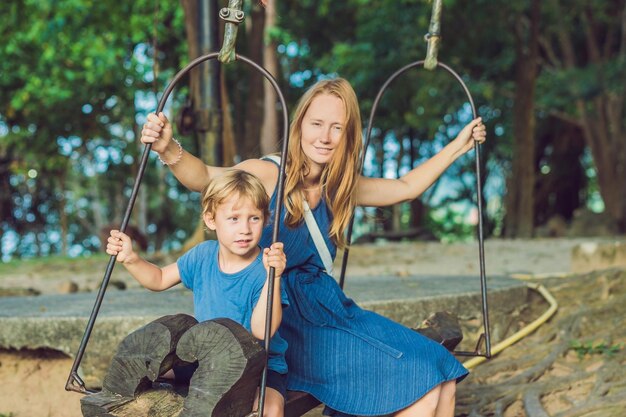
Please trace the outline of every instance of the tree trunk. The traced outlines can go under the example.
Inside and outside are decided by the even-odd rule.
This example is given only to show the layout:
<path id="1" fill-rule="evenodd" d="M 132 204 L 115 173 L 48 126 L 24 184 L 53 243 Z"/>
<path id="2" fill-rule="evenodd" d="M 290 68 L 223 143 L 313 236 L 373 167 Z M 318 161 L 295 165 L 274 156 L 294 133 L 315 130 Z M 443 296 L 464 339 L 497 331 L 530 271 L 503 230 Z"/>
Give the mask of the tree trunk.
<path id="1" fill-rule="evenodd" d="M 66 200 L 65 196 L 66 184 L 66 177 L 67 169 L 63 169 L 65 170 L 59 171 L 59 185 L 61 192 L 59 192 L 59 219 L 61 231 L 61 254 L 64 256 L 68 256 L 68 219 L 66 211 Z M 1 250 L 0 252 L 0 258 L 1 256 Z M 1 240 L 1 234 L 0 237 Z"/>
<path id="2" fill-rule="evenodd" d="M 626 133 L 615 132 L 611 134 L 607 129 L 606 122 L 611 123 L 608 108 L 615 104 L 609 93 L 595 99 L 591 108 L 587 108 L 587 104 L 580 99 L 577 104 L 582 117 L 585 138 L 590 147 L 597 171 L 599 189 L 605 204 L 606 211 L 611 218 L 615 220 L 621 232 L 626 231 L 626 175 Z"/>
<path id="3" fill-rule="evenodd" d="M 266 79 L 263 84 L 264 88 L 263 122 L 262 124 L 260 142 L 261 152 L 263 155 L 277 151 L 277 144 L 279 135 L 277 105 L 277 95 L 273 87 Z M 269 1 L 265 9 L 265 20 L 264 35 L 263 64 L 266 70 L 276 79 L 278 75 L 278 60 L 276 54 L 276 43 L 270 38 L 270 33 L 275 24 L 276 17 L 275 2 Z"/>
<path id="4" fill-rule="evenodd" d="M 379 165 L 377 166 L 378 170 L 378 178 L 384 178 L 385 156 L 384 144 L 385 138 L 382 134 L 377 142 L 377 138 L 373 138 L 371 142 L 375 150 L 375 160 Z M 390 231 L 392 226 L 391 223 L 391 208 L 387 207 L 376 207 L 376 213 L 377 231 Z"/>
<path id="5" fill-rule="evenodd" d="M 5 226 L 14 227 L 10 222 L 13 217 L 13 203 L 11 186 L 10 181 L 10 169 L 9 167 L 12 160 L 12 156 L 10 150 L 6 147 L 0 146 L 0 220 L 0 246 L 0 261 L 4 254 L 3 237 Z"/>
<path id="6" fill-rule="evenodd" d="M 92 181 L 88 181 L 85 186 L 87 187 L 86 195 L 90 202 L 92 218 L 73 217 L 77 221 L 87 230 L 91 230 L 95 233 L 101 232 L 107 224 L 104 214 L 105 210 L 103 203 L 105 201 L 113 201 L 109 206 L 110 210 L 110 224 L 115 222 L 115 229 L 119 229 L 121 216 L 117 215 L 118 210 L 115 208 L 124 207 L 125 202 L 121 199 L 123 186 L 120 186 L 119 191 L 115 193 L 117 197 L 115 199 L 102 195 L 99 177 L 95 176 Z M 101 239 L 101 248 L 103 251 L 106 246 L 106 242 Z M 108 230 L 106 237 L 108 239 Z"/>
<path id="7" fill-rule="evenodd" d="M 212 165 L 221 165 L 222 154 L 221 127 L 222 113 L 220 96 L 220 84 L 219 80 L 220 72 L 219 63 L 214 59 L 201 64 L 190 72 L 190 92 L 195 123 L 194 130 L 198 140 L 201 159 Z M 217 31 L 218 19 L 207 23 L 203 21 L 200 28 L 200 13 L 212 13 L 200 7 L 198 0 L 181 0 L 185 11 L 185 26 L 189 58 L 192 60 L 202 55 L 220 49 L 217 45 Z M 216 0 L 209 0 L 205 6 L 209 9 L 216 8 Z M 204 45 L 200 43 L 200 39 L 207 39 L 208 43 Z"/>
<path id="8" fill-rule="evenodd" d="M 200 158 L 210 165 L 222 165 L 223 161 L 230 161 L 233 146 L 223 140 L 223 132 L 230 127 L 222 127 L 223 113 L 228 112 L 228 107 L 223 107 L 223 103 L 228 103 L 228 98 L 224 99 L 220 94 L 223 90 L 223 83 L 218 64 L 215 60 L 201 64 L 189 73 L 189 87 L 194 117 L 194 129 L 199 146 Z M 208 32 L 209 36 L 213 36 L 213 31 L 209 32 L 207 28 L 199 28 L 199 13 L 198 0 L 181 0 L 185 14 L 185 27 L 189 58 L 192 60 L 209 51 L 204 51 L 199 41 L 201 31 Z M 193 247 L 204 239 L 204 223 L 199 220 L 194 232 L 190 238 L 184 243 L 183 247 Z M 207 69 L 208 64 L 213 77 L 219 77 L 215 84 L 207 87 L 208 78 L 206 73 Z M 207 91 L 203 91 L 203 85 L 205 90 L 211 91 L 216 88 L 220 90 L 217 95 L 219 102 L 210 102 L 216 97 L 207 97 Z M 220 21 L 216 18 L 212 25 L 218 25 Z M 210 0 L 206 3 L 214 4 L 215 0 Z"/>
<path id="9" fill-rule="evenodd" d="M 140 416 L 165 417 L 244 417 L 251 411 L 255 394 L 261 379 L 261 372 L 265 364 L 265 355 L 260 343 L 244 328 L 232 320 L 220 318 L 199 323 L 192 317 L 184 314 L 161 317 L 128 335 L 120 344 L 105 378 L 102 392 L 87 395 L 81 399 L 81 409 L 84 417 L 131 417 Z M 415 330 L 452 351 L 463 338 L 457 318 L 446 311 L 433 314 Z M 315 398 L 302 392 L 289 391 L 285 403 L 285 417 L 300 417 L 320 403 Z M 182 360 L 189 364 L 198 363 L 189 368 L 191 375 L 165 383 L 154 383 L 157 378 Z"/>
<path id="10" fill-rule="evenodd" d="M 544 162 L 549 168 L 549 172 L 541 171 L 535 192 L 535 224 L 540 225 L 544 224 L 554 216 L 560 216 L 567 221 L 572 220 L 574 211 L 584 204 L 584 191 L 587 184 L 586 174 L 580 161 L 585 149 L 585 141 L 581 127 L 553 119 L 545 125 L 549 126 L 547 130 L 538 136 L 537 144 L 538 148 L 536 166 L 540 168 Z"/>
<path id="11" fill-rule="evenodd" d="M 418 228 L 423 227 L 423 223 L 426 210 L 425 204 L 421 197 L 410 201 L 411 212 L 410 225 L 411 228 Z M 410 163 L 410 169 L 414 168 L 417 157 L 417 150 L 419 146 L 419 140 L 415 138 L 416 134 L 415 129 L 409 128 L 408 132 L 409 142 L 409 149 L 408 151 Z"/>
<path id="12" fill-rule="evenodd" d="M 520 237 L 527 238 L 532 236 L 534 225 L 533 203 L 535 180 L 535 145 L 534 141 L 535 125 L 534 99 L 535 87 L 538 71 L 538 44 L 540 4 L 539 0 L 533 0 L 531 6 L 531 15 L 528 22 L 529 26 L 527 30 L 521 27 L 523 19 L 518 20 L 518 25 L 516 29 L 516 98 L 513 110 L 513 130 L 514 136 L 512 170 L 511 176 L 508 180 L 507 195 L 506 228 L 505 232 L 507 237 Z"/>
<path id="13" fill-rule="evenodd" d="M 145 186 L 139 188 L 136 205 L 131 218 L 134 218 L 137 229 L 144 234 L 147 232 L 148 218 L 148 190 Z M 142 153 L 145 146 L 140 140 L 136 140 L 137 148 L 137 153 L 134 155 L 133 174 L 136 179 L 136 174 L 139 168 L 140 159 L 139 155 Z M 135 126 L 135 139 L 141 136 L 141 129 L 139 126 Z M 155 250 L 159 250 L 161 245 L 155 241 Z M 159 188 L 165 185 L 166 181 L 159 181 Z M 166 167 L 159 167 L 159 168 L 162 173 Z M 165 196 L 165 193 L 160 193 L 160 195 Z M 134 114 L 138 114 L 135 108 Z M 154 65 L 156 71 L 156 62 Z M 155 79 L 157 75 L 155 72 Z"/>
<path id="14" fill-rule="evenodd" d="M 162 317 L 129 334 L 119 345 L 103 381 L 103 389 L 111 393 L 127 397 L 133 397 L 141 391 L 147 389 L 159 376 L 172 368 L 177 359 L 175 352 L 180 339 L 188 330 L 198 323 L 196 319 L 188 315 L 179 314 Z"/>
<path id="15" fill-rule="evenodd" d="M 229 319 L 216 319 L 199 323 L 191 316 L 180 314 L 160 318 L 130 334 L 120 344 L 103 382 L 103 391 L 81 398 L 81 409 L 85 417 L 115 416 L 192 417 L 243 417 L 252 410 L 254 398 L 264 364 L 264 350 L 258 342 L 244 327 Z M 174 384 L 154 384 L 157 378 L 174 367 L 177 372 Z M 184 362 L 190 374 L 181 377 Z M 176 389 L 187 388 L 184 398 Z"/>
<path id="16" fill-rule="evenodd" d="M 600 193 L 604 201 L 606 213 L 615 221 L 621 232 L 626 232 L 626 159 L 626 119 L 624 103 L 626 96 L 626 83 L 617 84 L 610 90 L 608 86 L 592 97 L 574 97 L 577 113 L 573 118 L 582 128 L 586 142 L 590 148 L 596 170 Z M 593 21 L 592 9 L 587 9 L 581 20 L 586 49 L 585 54 L 587 61 L 584 65 L 602 65 L 626 55 L 626 8 L 622 1 L 620 12 L 604 10 L 621 17 L 620 21 L 612 20 L 614 27 L 610 28 Z M 575 70 L 579 65 L 573 38 L 581 35 L 580 31 L 575 31 L 560 19 L 556 36 L 562 55 L 562 69 Z M 602 26 L 607 38 L 611 29 L 622 34 L 616 43 L 611 43 L 595 32 Z M 565 12 L 558 0 L 553 0 L 553 5 L 560 11 L 557 16 L 564 16 Z M 597 75 L 602 78 L 602 71 Z M 567 117 L 571 123 L 572 117 Z M 602 79 L 600 85 L 605 84 Z"/>
<path id="17" fill-rule="evenodd" d="M 264 78 L 262 74 L 252 67 L 248 68 L 249 77 L 248 98 L 246 103 L 245 118 L 245 131 L 241 142 L 238 148 L 241 159 L 246 159 L 259 157 L 259 145 L 261 128 L 263 123 L 264 89 Z M 263 40 L 265 20 L 265 13 L 263 7 L 257 2 L 253 2 L 251 17 L 250 21 L 251 23 L 250 33 L 248 37 L 248 51 L 250 59 L 259 64 L 263 63 Z"/>
<path id="18" fill-rule="evenodd" d="M 402 208 L 405 203 L 399 203 L 392 206 L 391 217 L 391 231 L 397 231 L 401 230 L 402 226 Z M 396 155 L 396 178 L 400 178 L 401 174 L 402 162 L 405 151 L 403 144 L 403 135 L 399 133 L 399 149 Z"/>
<path id="19" fill-rule="evenodd" d="M 237 152 L 235 140 L 234 128 L 230 110 L 230 98 L 227 87 L 224 73 L 222 72 L 220 79 L 221 96 L 223 113 L 222 133 L 223 147 L 223 160 L 225 166 L 233 166 L 236 162 Z"/>

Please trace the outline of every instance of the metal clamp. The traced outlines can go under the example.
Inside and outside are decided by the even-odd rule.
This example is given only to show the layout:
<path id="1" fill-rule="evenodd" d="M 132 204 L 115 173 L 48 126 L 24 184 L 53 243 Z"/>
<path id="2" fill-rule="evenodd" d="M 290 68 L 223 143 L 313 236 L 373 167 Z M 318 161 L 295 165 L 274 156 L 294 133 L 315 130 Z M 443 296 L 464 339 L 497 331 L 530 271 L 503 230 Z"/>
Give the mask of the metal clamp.
<path id="1" fill-rule="evenodd" d="M 245 17 L 245 13 L 241 10 L 233 8 L 223 7 L 219 12 L 219 17 L 227 22 L 237 24 L 242 23 Z"/>
<path id="2" fill-rule="evenodd" d="M 219 61 L 223 63 L 235 62 L 236 58 L 235 48 L 238 26 L 244 19 L 245 15 L 242 9 L 242 0 L 229 0 L 228 7 L 223 8 L 218 12 L 221 19 L 225 20 L 224 36 L 222 46 L 218 58 Z"/>

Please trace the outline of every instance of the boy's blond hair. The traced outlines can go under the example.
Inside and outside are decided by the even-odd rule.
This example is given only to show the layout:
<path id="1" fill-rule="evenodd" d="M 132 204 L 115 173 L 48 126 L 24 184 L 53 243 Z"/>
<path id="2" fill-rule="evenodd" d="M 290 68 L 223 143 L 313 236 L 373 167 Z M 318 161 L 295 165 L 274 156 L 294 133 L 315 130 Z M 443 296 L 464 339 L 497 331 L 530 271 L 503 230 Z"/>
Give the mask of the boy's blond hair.
<path id="1" fill-rule="evenodd" d="M 202 216 L 209 214 L 214 217 L 218 206 L 231 196 L 236 194 L 241 198 L 248 198 L 256 208 L 262 211 L 264 219 L 264 225 L 268 222 L 270 215 L 269 207 L 270 199 L 264 187 L 258 178 L 254 175 L 245 171 L 237 169 L 228 169 L 221 175 L 212 179 L 202 192 L 201 204 L 202 208 Z"/>

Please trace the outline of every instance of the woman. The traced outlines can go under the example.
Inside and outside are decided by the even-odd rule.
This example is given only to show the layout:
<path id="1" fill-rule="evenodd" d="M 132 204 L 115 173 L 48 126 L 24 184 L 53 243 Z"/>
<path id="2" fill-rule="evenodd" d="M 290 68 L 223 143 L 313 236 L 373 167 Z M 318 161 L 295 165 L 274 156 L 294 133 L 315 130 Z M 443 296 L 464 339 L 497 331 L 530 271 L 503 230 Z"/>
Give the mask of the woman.
<path id="1" fill-rule="evenodd" d="M 284 310 L 280 331 L 288 344 L 289 389 L 309 392 L 327 406 L 325 414 L 337 416 L 348 415 L 373 416 L 383 415 L 452 417 L 454 413 L 456 382 L 467 376 L 467 371 L 445 348 L 410 329 L 372 312 L 363 310 L 344 294 L 332 277 L 325 272 L 323 263 L 303 221 L 305 200 L 309 205 L 333 258 L 337 247 L 346 247 L 344 234 L 355 206 L 385 206 L 414 199 L 427 189 L 453 161 L 486 139 L 485 128 L 479 117 L 465 126 L 456 138 L 437 154 L 399 179 L 366 178 L 359 174 L 362 149 L 361 121 L 356 94 L 345 79 L 321 80 L 305 93 L 295 110 L 290 130 L 284 205 L 279 240 L 283 242 L 288 262 L 282 280 L 289 296 L 290 308 Z M 164 115 L 150 114 L 142 132 L 142 142 L 152 144 L 152 148 L 183 184 L 194 190 L 200 190 L 212 178 L 221 174 L 226 168 L 208 166 L 184 150 L 172 137 L 171 126 Z M 275 204 L 278 168 L 275 162 L 262 160 L 245 160 L 236 167 L 257 175 Z M 264 232 L 261 244 L 266 247 L 271 241 L 271 225 Z"/>

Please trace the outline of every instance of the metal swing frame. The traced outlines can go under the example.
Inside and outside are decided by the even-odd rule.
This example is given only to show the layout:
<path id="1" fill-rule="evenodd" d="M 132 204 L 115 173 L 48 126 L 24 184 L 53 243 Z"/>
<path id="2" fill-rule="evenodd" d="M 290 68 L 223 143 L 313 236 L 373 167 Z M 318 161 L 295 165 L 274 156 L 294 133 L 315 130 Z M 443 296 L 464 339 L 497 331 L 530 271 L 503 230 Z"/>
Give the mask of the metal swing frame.
<path id="1" fill-rule="evenodd" d="M 364 149 L 361 162 L 361 171 L 365 161 L 366 150 L 369 144 L 372 130 L 374 117 L 383 94 L 392 82 L 402 74 L 410 69 L 423 66 L 426 70 L 433 70 L 437 68 L 442 68 L 454 77 L 464 90 L 471 107 L 474 120 L 477 114 L 473 99 L 468 88 L 460 76 L 450 67 L 438 61 L 437 57 L 441 39 L 440 30 L 440 21 L 442 9 L 442 0 L 433 0 L 429 30 L 425 37 L 427 44 L 427 52 L 425 60 L 416 61 L 402 67 L 389 77 L 378 92 L 371 110 L 365 137 Z M 483 332 L 478 339 L 474 351 L 455 351 L 454 354 L 461 356 L 476 356 L 491 358 L 491 344 L 486 276 L 485 271 L 483 222 L 481 166 L 480 157 L 480 144 L 475 143 L 476 188 L 477 196 L 478 222 L 477 231 L 478 239 L 481 297 L 481 306 L 483 322 Z M 345 280 L 345 274 L 349 252 L 348 247 L 343 254 L 339 284 L 343 290 Z M 353 213 L 347 232 L 347 240 L 350 241 L 353 229 L 354 217 Z M 483 343 L 485 347 L 484 351 L 480 350 Z"/>
<path id="2" fill-rule="evenodd" d="M 93 392 L 86 389 L 85 384 L 78 374 L 78 370 L 86 349 L 112 273 L 116 262 L 116 255 L 111 255 L 91 313 L 67 381 L 65 390 L 88 394 Z M 288 113 L 285 99 L 276 81 L 268 71 L 247 57 L 236 54 L 236 60 L 246 63 L 262 74 L 272 85 L 276 92 L 281 103 L 283 128 L 281 157 L 286 160 L 288 145 Z M 271 328 L 271 323 L 275 269 L 271 266 L 269 276 L 264 345 L 265 351 L 265 366 L 262 374 L 259 407 L 259 414 L 263 412 L 267 373 L 267 365 Z M 126 210 L 119 230 L 124 232 L 128 225 L 130 218 L 147 165 L 152 144 L 145 144 L 140 163 Z M 176 74 L 165 90 L 158 104 L 156 114 L 161 113 L 171 93 L 180 80 L 193 68 L 206 61 L 218 58 L 221 52 L 213 52 L 195 59 L 184 68 Z M 278 237 L 284 189 L 285 171 L 285 164 L 281 164 L 279 171 L 272 238 L 272 242 L 276 242 Z"/>
<path id="3" fill-rule="evenodd" d="M 223 62 L 242 61 L 262 73 L 274 88 L 282 105 L 283 127 L 281 161 L 287 161 L 289 123 L 286 101 L 276 81 L 268 71 L 248 58 L 234 52 L 234 47 L 238 24 L 244 19 L 240 0 L 229 0 L 229 7 L 220 10 L 220 17 L 226 21 L 224 45 L 220 52 L 213 52 L 197 58 L 176 74 L 165 90 L 157 106 L 157 114 L 161 112 L 175 86 L 191 69 L 204 62 L 216 58 Z M 443 68 L 453 75 L 462 86 L 468 97 L 475 118 L 476 112 L 473 100 L 466 86 L 460 77 L 449 67 L 436 61 L 437 49 L 439 38 L 439 17 L 441 10 L 441 0 L 436 0 L 433 5 L 430 32 L 427 36 L 429 46 L 427 60 L 413 62 L 400 69 L 389 78 L 380 90 L 373 105 L 368 124 L 361 168 L 362 169 L 366 149 L 369 144 L 375 112 L 382 95 L 392 81 L 409 69 L 422 65 L 428 69 L 439 67 Z M 474 352 L 456 351 L 456 355 L 491 357 L 491 348 L 486 280 L 484 269 L 484 247 L 480 161 L 479 148 L 475 148 L 479 222 L 478 227 L 480 276 L 484 333 L 480 336 Z M 116 257 L 111 255 L 93 307 L 65 386 L 65 390 L 88 394 L 93 392 L 86 389 L 85 384 L 78 374 L 78 369 L 82 360 L 116 262 Z M 269 348 L 275 271 L 272 266 L 269 276 L 264 346 L 266 353 L 260 387 L 258 412 L 252 414 L 263 415 L 267 377 L 267 365 Z M 143 152 L 128 204 L 119 230 L 124 232 L 127 228 L 149 158 L 151 144 L 146 144 Z M 284 192 L 285 170 L 286 164 L 280 164 L 276 198 L 272 242 L 276 242 L 278 238 L 281 211 Z M 349 252 L 347 248 L 343 256 L 339 285 L 343 288 Z M 349 241 L 352 234 L 354 219 L 353 214 L 347 233 Z M 485 341 L 485 353 L 480 353 L 480 347 Z M 311 402 L 307 410 L 314 406 L 316 402 Z"/>
<path id="4" fill-rule="evenodd" d="M 483 332 L 479 337 L 474 351 L 454 351 L 454 354 L 461 356 L 481 356 L 491 358 L 491 344 L 487 290 L 487 285 L 485 272 L 484 249 L 483 219 L 480 150 L 476 142 L 475 147 L 476 184 L 477 194 L 478 224 L 477 230 L 478 238 L 481 294 L 483 323 Z M 426 66 L 427 60 L 421 60 L 410 63 L 398 70 L 388 78 L 379 91 L 372 106 L 365 137 L 364 150 L 361 162 L 361 170 L 363 170 L 366 151 L 370 141 L 374 118 L 383 94 L 394 80 L 407 71 L 413 68 Z M 440 62 L 435 62 L 436 67 L 442 68 L 454 77 L 464 90 L 472 110 L 473 118 L 477 117 L 474 101 L 466 85 L 458 74 L 450 67 Z M 345 282 L 345 274 L 349 252 L 348 247 L 343 254 L 339 284 L 343 290 Z M 353 229 L 354 219 L 354 214 L 347 230 L 348 241 L 350 241 Z M 484 342 L 485 347 L 484 351 L 480 348 Z"/>

